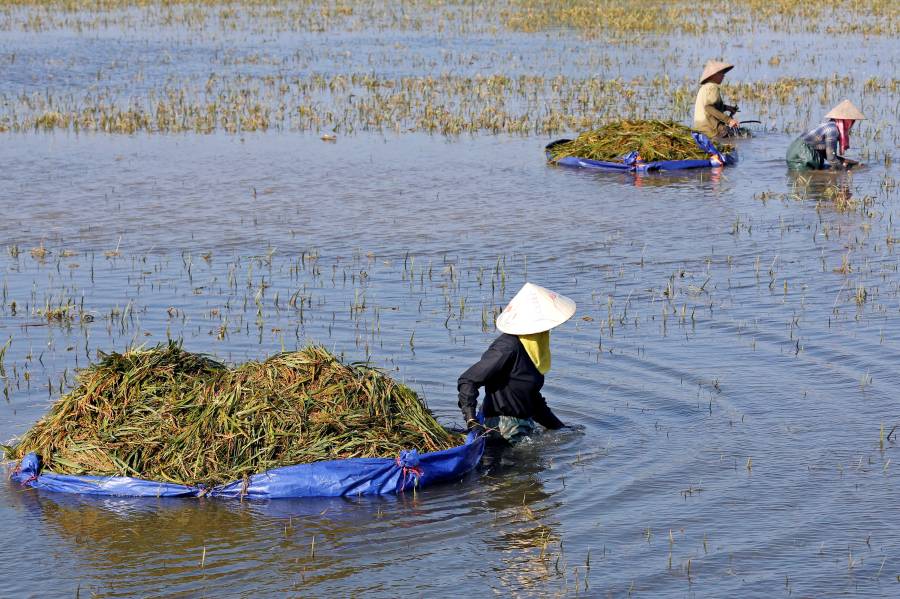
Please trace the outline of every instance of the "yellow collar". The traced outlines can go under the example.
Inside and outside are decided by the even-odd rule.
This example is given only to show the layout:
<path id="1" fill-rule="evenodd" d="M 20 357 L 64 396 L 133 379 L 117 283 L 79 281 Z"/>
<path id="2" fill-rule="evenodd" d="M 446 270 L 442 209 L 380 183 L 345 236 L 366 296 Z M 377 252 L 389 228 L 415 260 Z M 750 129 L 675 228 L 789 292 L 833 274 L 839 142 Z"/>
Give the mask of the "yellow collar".
<path id="1" fill-rule="evenodd" d="M 527 335 L 519 335 L 518 337 L 534 365 L 541 374 L 545 374 L 551 369 L 550 336 L 549 330 L 544 332 Z"/>

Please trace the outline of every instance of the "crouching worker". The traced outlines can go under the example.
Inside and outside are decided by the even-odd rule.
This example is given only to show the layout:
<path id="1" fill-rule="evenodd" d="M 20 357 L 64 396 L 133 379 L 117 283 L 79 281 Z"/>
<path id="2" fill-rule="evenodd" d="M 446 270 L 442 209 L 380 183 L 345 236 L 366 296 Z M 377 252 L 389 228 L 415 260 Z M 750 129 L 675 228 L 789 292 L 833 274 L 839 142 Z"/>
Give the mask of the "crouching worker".
<path id="1" fill-rule="evenodd" d="M 506 307 L 497 319 L 496 326 L 502 333 L 490 346 L 478 362 L 463 373 L 458 380 L 459 404 L 468 430 L 487 435 L 489 439 L 497 440 L 501 438 L 514 445 L 533 432 L 535 422 L 549 429 L 560 429 L 565 425 L 552 413 L 540 391 L 544 383 L 544 375 L 551 367 L 550 330 L 568 320 L 575 313 L 576 307 L 573 300 L 527 282 Z M 476 418 L 478 394 L 481 387 L 485 389 L 482 407 L 484 426 Z"/>
<path id="2" fill-rule="evenodd" d="M 788 148 L 786 158 L 788 166 L 794 170 L 838 168 L 848 168 L 858 163 L 843 157 L 842 155 L 850 146 L 850 130 L 855 122 L 867 118 L 848 100 L 844 100 L 825 115 L 825 121 L 794 140 Z"/>

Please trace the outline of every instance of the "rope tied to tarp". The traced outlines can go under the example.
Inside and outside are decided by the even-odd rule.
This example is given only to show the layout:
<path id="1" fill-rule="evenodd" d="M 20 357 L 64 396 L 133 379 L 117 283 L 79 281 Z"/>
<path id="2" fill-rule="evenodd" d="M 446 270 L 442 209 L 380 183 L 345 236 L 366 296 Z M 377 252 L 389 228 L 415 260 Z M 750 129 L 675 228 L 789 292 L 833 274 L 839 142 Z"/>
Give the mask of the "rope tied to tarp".
<path id="1" fill-rule="evenodd" d="M 424 472 L 420 464 L 420 458 L 417 450 L 402 450 L 395 461 L 397 466 L 401 468 L 402 476 L 401 483 L 399 489 L 402 493 L 405 489 L 408 477 L 415 477 L 415 486 L 418 486 L 419 481 L 424 474 Z"/>
<path id="2" fill-rule="evenodd" d="M 40 457 L 33 453 L 26 455 L 13 470 L 9 477 L 11 479 L 20 475 L 23 474 L 23 465 L 24 467 L 24 473 L 26 474 L 30 472 L 30 476 L 26 480 L 19 481 L 22 486 L 25 486 L 38 479 L 41 466 Z"/>
<path id="3" fill-rule="evenodd" d="M 33 472 L 27 479 L 20 481 L 20 485 L 25 486 L 32 482 L 37 480 L 38 476 L 37 472 Z M 17 476 L 21 473 L 21 463 L 13 469 L 8 478 L 11 479 Z"/>
<path id="4" fill-rule="evenodd" d="M 632 151 L 622 156 L 622 164 L 629 166 L 634 166 L 643 163 L 643 160 L 637 151 Z"/>

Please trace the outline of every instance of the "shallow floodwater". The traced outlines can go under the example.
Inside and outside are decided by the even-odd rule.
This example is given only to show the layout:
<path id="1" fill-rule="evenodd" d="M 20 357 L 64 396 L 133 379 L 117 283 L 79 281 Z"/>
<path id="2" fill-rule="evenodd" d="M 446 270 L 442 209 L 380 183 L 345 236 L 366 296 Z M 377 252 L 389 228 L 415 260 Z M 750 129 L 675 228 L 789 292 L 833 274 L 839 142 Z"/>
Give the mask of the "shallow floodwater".
<path id="1" fill-rule="evenodd" d="M 460 426 L 454 382 L 496 336 L 492 318 L 527 279 L 567 294 L 579 304 L 576 317 L 553 332 L 553 365 L 544 390 L 551 407 L 574 429 L 538 435 L 517 449 L 488 456 L 481 469 L 462 480 L 398 497 L 239 502 L 200 500 L 89 499 L 0 485 L 1 596 L 247 596 L 444 595 L 895 596 L 900 588 L 900 518 L 894 425 L 899 424 L 900 282 L 894 223 L 898 205 L 890 135 L 858 141 L 853 150 L 880 156 L 851 174 L 790 175 L 782 162 L 791 134 L 763 129 L 752 139 L 738 141 L 739 165 L 730 169 L 653 175 L 599 174 L 547 166 L 540 150 L 550 137 L 494 135 L 452 137 L 364 132 L 324 144 L 314 133 L 282 132 L 201 135 L 6 133 L 0 143 L 3 169 L 0 344 L 12 339 L 2 361 L 6 401 L 0 405 L 0 437 L 4 441 L 25 432 L 98 351 L 181 338 L 185 348 L 235 363 L 316 341 L 353 360 L 369 359 L 420 390 L 443 423 Z M 48 321 L 45 312 L 62 305 L 72 317 Z"/>

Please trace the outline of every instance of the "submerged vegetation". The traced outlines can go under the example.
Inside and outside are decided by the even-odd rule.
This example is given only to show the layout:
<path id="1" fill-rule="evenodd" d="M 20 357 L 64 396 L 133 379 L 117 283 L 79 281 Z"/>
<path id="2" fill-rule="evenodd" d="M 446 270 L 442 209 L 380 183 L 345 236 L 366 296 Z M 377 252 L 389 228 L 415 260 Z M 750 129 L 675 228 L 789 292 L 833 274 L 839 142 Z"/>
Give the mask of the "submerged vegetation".
<path id="1" fill-rule="evenodd" d="M 92 87 L 80 93 L 52 91 L 10 93 L 0 91 L 0 131 L 62 130 L 115 133 L 251 132 L 272 130 L 353 132 L 368 131 L 405 133 L 414 131 L 447 135 L 474 133 L 541 135 L 595 128 L 612 119 L 644 119 L 660 116 L 674 120 L 689 118 L 696 89 L 694 82 L 673 82 L 667 77 L 606 78 L 529 75 L 457 75 L 390 77 L 368 73 L 288 75 L 289 67 L 279 67 L 279 75 L 210 75 L 206 81 L 169 79 L 162 87 L 143 86 L 136 94 L 128 84 Z M 854 90 L 854 81 L 847 77 L 819 78 L 781 78 L 771 81 L 742 82 L 724 86 L 726 96 L 766 119 L 773 128 L 792 130 L 808 125 L 808 117 L 795 121 L 794 107 L 812 97 L 826 107 Z M 894 95 L 898 89 L 900 79 L 869 78 L 867 94 Z M 862 136 L 873 125 L 863 123 Z"/>
<path id="2" fill-rule="evenodd" d="M 898 3 L 874 0 L 840 2 L 827 8 L 814 4 L 755 1 L 710 7 L 680 0 L 618 3 L 607 0 L 509 0 L 488 4 L 462 0 L 407 0 L 395 2 L 249 0 L 0 0 L 0 29 L 33 33 L 60 28 L 83 38 L 98 28 L 159 42 L 159 47 L 111 58 L 101 35 L 90 55 L 17 52 L 0 53 L 7 83 L 0 85 L 0 133 L 57 130 L 126 134 L 141 133 L 304 131 L 342 135 L 363 131 L 400 133 L 548 135 L 595 128 L 612 119 L 689 119 L 700 65 L 688 70 L 676 52 L 683 36 L 746 35 L 764 26 L 781 35 L 795 31 L 870 36 L 876 45 L 898 30 Z M 745 55 L 724 86 L 724 94 L 771 130 L 795 132 L 843 97 L 862 95 L 863 104 L 891 102 L 900 80 L 879 68 L 858 79 L 852 73 L 809 75 L 796 60 L 786 60 L 792 49 L 778 44 L 781 53 Z M 542 32 L 542 40 L 524 53 L 510 46 L 499 50 L 450 45 L 433 52 L 416 47 L 418 37 L 495 36 L 510 32 Z M 349 48 L 339 37 L 324 45 L 322 33 L 366 30 L 411 32 L 393 39 L 388 33 L 363 49 Z M 893 136 L 894 123 L 864 122 L 858 134 L 878 126 L 882 135 Z M 272 36 L 273 43 L 246 47 L 238 41 L 248 36 Z M 646 56 L 663 68 L 665 76 L 647 68 Z M 28 72 L 45 72 L 41 85 L 35 85 Z M 811 102 L 810 114 L 797 115 L 797 107 Z M 585 43 L 582 37 L 601 37 L 610 43 Z"/>
<path id="3" fill-rule="evenodd" d="M 21 0 L 1 0 L 0 27 L 8 29 L 42 30 L 73 27 L 86 30 L 128 25 L 186 27 L 195 30 L 248 30 L 262 22 L 271 31 L 342 31 L 368 28 L 448 31 L 453 33 L 507 31 L 535 32 L 570 27 L 586 37 L 615 36 L 638 33 L 675 33 L 695 35 L 726 28 L 737 34 L 762 25 L 775 31 L 896 36 L 900 30 L 900 9 L 891 0 L 839 0 L 827 5 L 779 0 L 759 0 L 715 6 L 680 0 L 647 0 L 640 2 L 621 2 L 614 0 L 505 0 L 484 4 L 471 0 L 404 0 L 400 2 L 362 2 L 358 0 L 334 0 L 330 2 L 269 0 Z"/>
<path id="4" fill-rule="evenodd" d="M 75 389 L 59 399 L 47 414 L 13 447 L 5 447 L 7 458 L 19 459 L 32 450 L 42 456 L 46 467 L 57 473 L 130 476 L 191 485 L 224 483 L 279 466 L 353 457 L 395 457 L 402 449 L 439 450 L 461 444 L 463 439 L 440 426 L 416 393 L 377 370 L 361 365 L 346 365 L 320 346 L 279 354 L 263 362 L 250 362 L 233 369 L 200 355 L 188 353 L 172 342 L 152 349 L 136 349 L 102 356 L 102 360 L 78 373 Z"/>
<path id="5" fill-rule="evenodd" d="M 839 1 L 829 5 L 797 2 L 790 0 L 758 0 L 720 5 L 707 5 L 681 0 L 650 0 L 624 3 L 613 0 L 512 0 L 504 16 L 504 24 L 514 29 L 533 32 L 562 27 L 572 28 L 589 37 L 604 35 L 615 37 L 624 33 L 677 33 L 697 35 L 725 28 L 737 33 L 761 25 L 776 31 L 800 32 L 863 33 L 870 35 L 896 35 L 900 29 L 900 10 L 895 2 L 888 0 Z"/>

